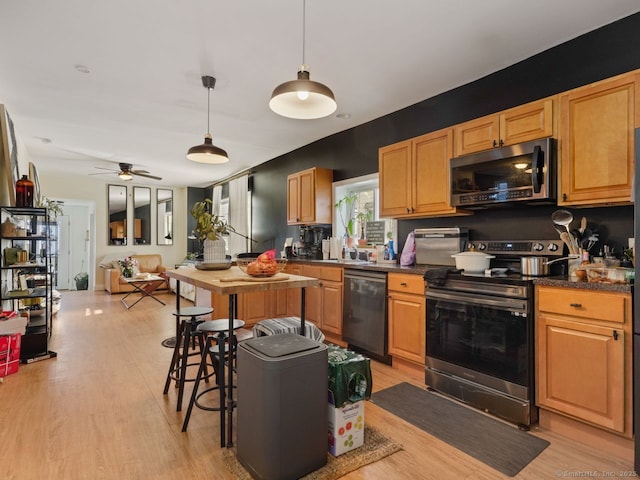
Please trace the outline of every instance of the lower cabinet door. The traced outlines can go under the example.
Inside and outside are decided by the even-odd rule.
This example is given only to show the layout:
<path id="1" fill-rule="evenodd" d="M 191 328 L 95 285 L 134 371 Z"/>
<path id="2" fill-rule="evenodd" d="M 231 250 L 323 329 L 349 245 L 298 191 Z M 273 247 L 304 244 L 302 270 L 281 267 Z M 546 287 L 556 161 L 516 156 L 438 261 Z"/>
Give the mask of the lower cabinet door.
<path id="1" fill-rule="evenodd" d="M 391 292 L 388 304 L 389 353 L 395 357 L 399 357 L 423 365 L 425 364 L 426 321 L 425 310 L 425 296 Z"/>
<path id="2" fill-rule="evenodd" d="M 624 432 L 625 427 L 624 356 L 624 330 L 544 316 L 539 316 L 538 321 L 538 332 L 537 402 L 539 406 L 550 408 L 618 432 Z"/>
<path id="3" fill-rule="evenodd" d="M 322 323 L 321 327 L 323 331 L 330 332 L 338 335 L 342 335 L 342 314 L 343 300 L 342 283 L 322 281 Z"/>

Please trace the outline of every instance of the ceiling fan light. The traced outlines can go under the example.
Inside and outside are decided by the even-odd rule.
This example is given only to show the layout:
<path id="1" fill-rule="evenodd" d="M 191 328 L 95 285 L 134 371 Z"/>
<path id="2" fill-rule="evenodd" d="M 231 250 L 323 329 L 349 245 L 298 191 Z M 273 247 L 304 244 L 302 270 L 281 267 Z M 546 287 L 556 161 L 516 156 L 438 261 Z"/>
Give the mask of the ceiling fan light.
<path id="1" fill-rule="evenodd" d="M 313 119 L 322 118 L 332 114 L 337 108 L 337 104 L 333 93 L 330 88 L 321 83 L 309 80 L 309 71 L 303 66 L 298 72 L 298 76 L 297 80 L 286 82 L 276 87 L 272 94 L 269 106 L 275 113 L 288 118 L 299 119 Z"/>
<path id="2" fill-rule="evenodd" d="M 190 148 L 187 154 L 187 159 L 200 163 L 213 164 L 220 164 L 228 162 L 229 159 L 226 151 L 212 144 L 212 138 L 208 133 L 204 139 L 204 143 Z"/>
<path id="3" fill-rule="evenodd" d="M 121 171 L 118 175 L 121 180 L 125 181 L 129 181 L 133 179 L 133 175 L 130 172 L 126 171 Z"/>

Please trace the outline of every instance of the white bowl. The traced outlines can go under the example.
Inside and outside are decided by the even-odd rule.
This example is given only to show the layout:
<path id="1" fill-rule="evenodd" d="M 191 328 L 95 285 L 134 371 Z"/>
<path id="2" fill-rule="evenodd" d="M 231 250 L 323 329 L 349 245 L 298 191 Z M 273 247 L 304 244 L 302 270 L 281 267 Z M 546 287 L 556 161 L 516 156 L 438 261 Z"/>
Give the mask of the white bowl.
<path id="1" fill-rule="evenodd" d="M 490 263 L 490 259 L 495 258 L 493 255 L 489 255 L 481 252 L 466 251 L 451 255 L 455 260 L 456 268 L 471 273 L 480 273 L 489 268 Z"/>

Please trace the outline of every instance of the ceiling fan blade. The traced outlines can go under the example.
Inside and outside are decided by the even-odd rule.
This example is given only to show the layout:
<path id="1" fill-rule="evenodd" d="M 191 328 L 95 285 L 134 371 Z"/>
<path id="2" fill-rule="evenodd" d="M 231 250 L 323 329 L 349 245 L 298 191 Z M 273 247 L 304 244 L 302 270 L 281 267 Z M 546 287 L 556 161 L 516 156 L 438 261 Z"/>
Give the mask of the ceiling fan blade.
<path id="1" fill-rule="evenodd" d="M 111 171 L 110 172 L 106 172 L 92 173 L 87 174 L 89 175 L 105 175 L 114 173 L 118 173 L 115 171 Z"/>
<path id="2" fill-rule="evenodd" d="M 118 170 L 116 170 L 109 168 L 94 166 L 94 168 L 103 170 L 107 170 L 111 172 L 118 172 Z"/>
<path id="3" fill-rule="evenodd" d="M 138 171 L 134 172 L 131 173 L 135 173 L 133 174 L 143 177 L 149 178 L 157 180 L 162 180 L 162 177 L 160 177 L 148 174 L 143 173 L 139 173 Z"/>
<path id="4" fill-rule="evenodd" d="M 130 170 L 131 173 L 136 174 L 142 175 L 143 174 L 150 174 L 150 172 L 146 170 Z"/>

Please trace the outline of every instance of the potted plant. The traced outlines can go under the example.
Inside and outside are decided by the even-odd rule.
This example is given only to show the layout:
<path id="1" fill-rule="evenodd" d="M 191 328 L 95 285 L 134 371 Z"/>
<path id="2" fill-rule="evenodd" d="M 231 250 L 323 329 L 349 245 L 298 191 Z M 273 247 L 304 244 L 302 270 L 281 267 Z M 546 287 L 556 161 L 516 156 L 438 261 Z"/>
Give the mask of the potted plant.
<path id="1" fill-rule="evenodd" d="M 210 212 L 212 201 L 211 199 L 204 199 L 203 201 L 195 203 L 191 209 L 190 212 L 196 223 L 193 232 L 194 236 L 203 243 L 204 263 L 218 263 L 226 261 L 226 244 L 221 237 L 235 231 L 235 229 L 215 215 Z"/>
<path id="2" fill-rule="evenodd" d="M 37 207 L 44 208 L 48 209 L 48 211 L 51 217 L 52 221 L 56 221 L 58 216 L 63 214 L 63 211 L 60 202 L 48 198 L 42 195 L 36 205 Z"/>
<path id="3" fill-rule="evenodd" d="M 366 211 L 361 211 L 356 214 L 356 219 L 358 223 L 360 230 L 360 234 L 359 245 L 366 245 L 367 242 L 365 238 L 365 230 L 366 222 L 372 220 L 373 216 L 373 212 L 369 210 L 364 210 Z"/>
<path id="4" fill-rule="evenodd" d="M 347 238 L 347 245 L 351 243 L 355 233 L 355 224 L 354 211 L 357 200 L 357 194 L 354 192 L 349 192 L 333 206 L 338 210 L 341 222 L 345 230 L 345 235 Z"/>

